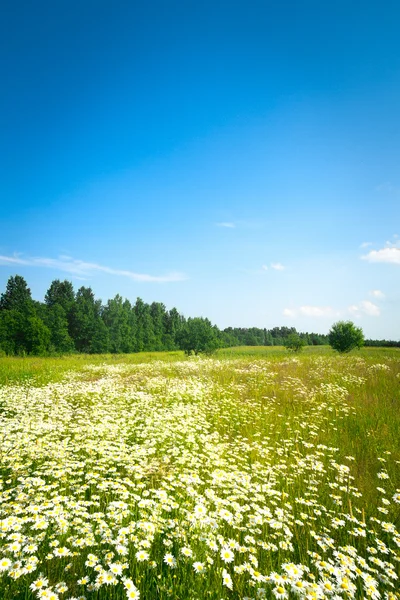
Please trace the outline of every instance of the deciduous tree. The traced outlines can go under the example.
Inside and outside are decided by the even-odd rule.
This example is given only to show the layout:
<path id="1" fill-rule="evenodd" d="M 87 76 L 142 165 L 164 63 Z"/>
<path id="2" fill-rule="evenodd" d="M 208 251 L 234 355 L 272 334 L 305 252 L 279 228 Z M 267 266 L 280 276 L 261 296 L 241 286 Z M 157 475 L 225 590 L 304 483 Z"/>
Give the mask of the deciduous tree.
<path id="1" fill-rule="evenodd" d="M 211 354 L 220 346 L 220 342 L 217 329 L 211 323 L 208 319 L 202 318 L 189 318 L 185 324 L 179 332 L 177 337 L 180 349 L 184 350 L 187 355 L 194 353 L 195 355 L 202 353 Z"/>
<path id="2" fill-rule="evenodd" d="M 361 348 L 364 344 L 364 336 L 361 328 L 355 326 L 354 322 L 348 321 L 337 321 L 332 327 L 328 335 L 329 343 L 333 349 L 341 353 L 345 353 L 350 351 L 355 348 Z"/>
<path id="3" fill-rule="evenodd" d="M 306 344 L 305 340 L 300 337 L 297 333 L 291 333 L 286 339 L 285 345 L 286 349 L 287 349 L 294 352 L 300 352 Z"/>

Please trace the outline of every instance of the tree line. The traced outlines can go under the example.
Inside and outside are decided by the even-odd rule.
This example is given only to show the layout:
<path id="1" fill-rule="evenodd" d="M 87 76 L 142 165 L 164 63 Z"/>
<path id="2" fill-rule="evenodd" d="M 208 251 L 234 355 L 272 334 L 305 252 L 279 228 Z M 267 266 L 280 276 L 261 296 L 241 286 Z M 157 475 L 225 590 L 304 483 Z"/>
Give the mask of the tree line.
<path id="1" fill-rule="evenodd" d="M 40 355 L 76 353 L 126 353 L 146 351 L 160 351 L 183 350 L 187 353 L 211 352 L 218 348 L 243 345 L 284 345 L 289 336 L 297 333 L 295 328 L 277 327 L 269 330 L 258 328 L 228 328 L 222 331 L 205 318 L 185 318 L 175 307 L 168 311 L 164 304 L 159 302 L 146 303 L 139 297 L 134 304 L 118 295 L 104 304 L 96 298 L 91 288 L 82 286 L 76 293 L 71 282 L 54 280 L 47 291 L 43 302 L 35 301 L 24 278 L 17 275 L 9 278 L 5 289 L 0 298 L 0 353 L 10 355 Z M 327 336 L 311 333 L 299 333 L 306 345 L 328 344 Z"/>
<path id="2" fill-rule="evenodd" d="M 230 327 L 225 329 L 224 333 L 232 339 L 232 345 L 259 346 L 280 346 L 285 345 L 288 339 L 291 335 L 296 334 L 304 341 L 304 345 L 323 345 L 328 343 L 328 335 L 312 333 L 298 333 L 294 327 L 284 327 L 275 327 L 271 329 L 263 329 L 254 327 L 250 328 L 234 328 Z"/>

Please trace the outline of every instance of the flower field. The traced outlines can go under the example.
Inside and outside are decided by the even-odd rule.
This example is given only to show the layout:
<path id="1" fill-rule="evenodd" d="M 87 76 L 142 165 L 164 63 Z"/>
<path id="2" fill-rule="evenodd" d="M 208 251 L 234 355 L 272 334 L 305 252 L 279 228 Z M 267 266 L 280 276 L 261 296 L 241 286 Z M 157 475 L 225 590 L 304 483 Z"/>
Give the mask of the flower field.
<path id="1" fill-rule="evenodd" d="M 152 599 L 201 600 L 280 598 L 285 599 L 400 598 L 399 564 L 400 560 L 400 353 L 365 350 L 345 357 L 327 353 L 306 353 L 300 357 L 264 352 L 233 353 L 210 358 L 154 357 L 131 360 L 85 360 L 41 377 L 37 368 L 33 377 L 4 379 L 0 391 L 0 599 Z"/>

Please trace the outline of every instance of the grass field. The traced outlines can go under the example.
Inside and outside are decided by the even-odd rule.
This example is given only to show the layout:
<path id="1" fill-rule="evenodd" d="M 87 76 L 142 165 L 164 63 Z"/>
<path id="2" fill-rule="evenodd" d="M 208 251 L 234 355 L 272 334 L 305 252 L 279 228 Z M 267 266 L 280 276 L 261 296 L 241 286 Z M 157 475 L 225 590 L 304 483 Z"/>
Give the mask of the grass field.
<path id="1" fill-rule="evenodd" d="M 117 356 L 76 356 L 56 358 L 0 358 L 0 599 L 121 599 L 125 598 L 195 600 L 280 598 L 333 599 L 343 598 L 400 599 L 399 567 L 400 549 L 400 350 L 371 348 L 340 357 L 328 348 L 314 347 L 294 356 L 281 348 L 239 348 L 222 350 L 213 358 L 185 358 L 182 352 Z"/>

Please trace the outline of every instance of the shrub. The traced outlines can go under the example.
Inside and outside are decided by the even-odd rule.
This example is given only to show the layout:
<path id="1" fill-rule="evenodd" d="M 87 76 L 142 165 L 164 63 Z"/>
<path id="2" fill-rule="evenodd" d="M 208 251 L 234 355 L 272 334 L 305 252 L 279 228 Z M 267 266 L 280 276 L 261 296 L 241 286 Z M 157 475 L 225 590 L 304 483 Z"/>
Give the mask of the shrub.
<path id="1" fill-rule="evenodd" d="M 353 322 L 349 321 L 340 321 L 333 324 L 333 325 L 328 335 L 329 343 L 333 349 L 341 353 L 349 352 L 355 348 L 361 348 L 364 344 L 364 337 L 362 329 L 355 326 Z"/>
<path id="2" fill-rule="evenodd" d="M 285 344 L 286 349 L 287 349 L 294 352 L 300 352 L 303 348 L 305 346 L 305 342 L 298 334 L 294 333 L 291 333 L 287 338 Z"/>

